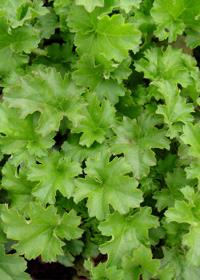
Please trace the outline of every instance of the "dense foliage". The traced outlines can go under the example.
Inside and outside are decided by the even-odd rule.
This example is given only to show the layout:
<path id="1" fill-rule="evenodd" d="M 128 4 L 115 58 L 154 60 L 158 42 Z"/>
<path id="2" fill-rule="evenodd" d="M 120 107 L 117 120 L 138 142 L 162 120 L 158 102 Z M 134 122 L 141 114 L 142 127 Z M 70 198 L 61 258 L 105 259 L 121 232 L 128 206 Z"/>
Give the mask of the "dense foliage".
<path id="1" fill-rule="evenodd" d="M 120 280 L 157 279 L 200 280 L 200 136 L 199 113 L 200 72 L 192 52 L 200 45 L 200 0 L 54 0 L 50 1 L 34 0 L 0 0 L 0 70 L 2 93 L 0 108 L 1 189 L 0 208 L 0 278 L 5 280 L 30 279 L 26 271 L 26 261 L 40 256 L 44 262 L 59 262 L 67 266 L 74 266 L 80 275 L 84 275 L 93 280 Z"/>

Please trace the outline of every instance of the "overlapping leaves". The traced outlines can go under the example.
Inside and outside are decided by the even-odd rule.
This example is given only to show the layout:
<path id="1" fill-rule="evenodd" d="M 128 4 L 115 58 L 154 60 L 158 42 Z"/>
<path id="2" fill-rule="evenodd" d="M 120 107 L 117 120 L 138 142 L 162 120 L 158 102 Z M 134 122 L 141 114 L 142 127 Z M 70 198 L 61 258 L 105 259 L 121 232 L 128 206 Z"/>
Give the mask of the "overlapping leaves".
<path id="1" fill-rule="evenodd" d="M 74 210 L 69 213 L 65 213 L 60 221 L 60 216 L 56 214 L 56 208 L 52 205 L 45 209 L 38 203 L 31 203 L 31 207 L 28 213 L 30 220 L 26 221 L 24 217 L 19 214 L 15 208 L 8 209 L 6 204 L 3 211 L 1 217 L 4 223 L 4 229 L 6 233 L 8 238 L 12 238 L 15 240 L 19 240 L 18 244 L 14 246 L 18 253 L 21 255 L 25 254 L 26 258 L 29 259 L 35 258 L 41 254 L 43 260 L 49 262 L 56 261 L 56 255 L 63 255 L 62 247 L 66 244 L 58 238 L 60 237 L 69 240 L 73 238 L 79 238 L 82 234 L 82 230 L 77 227 L 80 223 L 80 217 L 77 216 Z"/>
<path id="2" fill-rule="evenodd" d="M 68 117 L 76 126 L 84 116 L 81 109 L 86 106 L 85 101 L 79 96 L 83 89 L 75 85 L 71 78 L 69 74 L 65 76 L 64 81 L 59 74 L 53 69 L 47 69 L 46 71 L 42 71 L 37 72 L 37 76 L 33 77 L 29 76 L 25 76 L 20 79 L 20 86 L 16 87 L 10 87 L 8 91 L 5 93 L 4 98 L 9 104 L 11 106 L 15 107 L 20 108 L 19 113 L 20 117 L 23 118 L 27 116 L 27 114 L 31 114 L 36 111 L 41 111 L 41 116 L 39 121 L 39 125 L 37 128 L 37 132 L 45 136 L 51 132 L 51 131 L 58 130 L 61 121 L 64 115 L 68 116 Z"/>
<path id="3" fill-rule="evenodd" d="M 89 158 L 86 162 L 87 168 L 85 168 L 85 172 L 87 175 L 85 179 L 80 178 L 74 181 L 77 187 L 78 187 L 73 195 L 76 203 L 88 196 L 87 206 L 90 216 L 96 216 L 100 220 L 106 219 L 106 215 L 110 213 L 109 208 L 109 204 L 113 206 L 113 208 L 118 210 L 120 213 L 124 214 L 128 212 L 130 207 L 138 207 L 142 200 L 142 195 L 141 191 L 136 189 L 138 184 L 136 180 L 128 176 L 122 176 L 125 174 L 131 172 L 132 168 L 129 164 L 125 162 L 124 158 L 115 158 L 113 161 L 109 162 L 110 155 L 107 151 L 96 154 L 95 159 Z"/>

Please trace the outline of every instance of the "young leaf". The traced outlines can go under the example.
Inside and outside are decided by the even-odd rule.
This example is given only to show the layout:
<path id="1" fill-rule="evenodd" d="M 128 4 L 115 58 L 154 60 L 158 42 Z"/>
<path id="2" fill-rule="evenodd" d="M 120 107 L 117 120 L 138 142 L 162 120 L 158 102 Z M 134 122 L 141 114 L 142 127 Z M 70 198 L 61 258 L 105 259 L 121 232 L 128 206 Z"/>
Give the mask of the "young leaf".
<path id="1" fill-rule="evenodd" d="M 85 261 L 85 265 L 86 269 L 88 269 L 91 273 L 91 280 L 102 279 L 106 279 L 110 280 L 114 279 L 117 280 L 121 280 L 125 278 L 123 278 L 124 274 L 122 269 L 117 269 L 116 265 L 108 268 L 106 267 L 106 263 L 99 263 L 99 264 L 95 269 L 89 261 Z"/>
<path id="2" fill-rule="evenodd" d="M 0 245 L 0 278 L 4 280 L 17 280 L 21 279 L 25 280 L 29 280 L 31 279 L 29 275 L 28 274 L 23 271 L 25 271 L 27 267 L 26 265 L 26 261 L 21 257 L 20 257 L 16 254 L 6 254 L 2 245 Z"/>
<path id="3" fill-rule="evenodd" d="M 122 86 L 115 80 L 113 78 L 105 79 L 104 75 L 106 71 L 106 69 L 102 64 L 95 66 L 94 56 L 93 56 L 86 54 L 82 56 L 81 60 L 77 62 L 78 69 L 73 73 L 72 77 L 77 81 L 77 85 L 83 85 L 87 87 L 89 87 L 90 91 L 94 91 L 98 93 L 98 98 L 101 99 L 105 96 L 112 104 L 116 104 L 118 100 L 118 96 L 123 96 L 124 94 L 124 90 Z M 117 72 L 113 72 L 112 76 L 116 77 L 120 79 L 121 77 L 124 73 L 124 71 L 126 76 L 126 69 L 122 69 L 122 73 Z M 121 82 L 122 84 L 122 79 Z"/>
<path id="4" fill-rule="evenodd" d="M 85 118 L 81 120 L 80 124 L 76 127 L 73 127 L 71 130 L 72 133 L 78 133 L 83 132 L 79 142 L 81 145 L 85 145 L 89 148 L 96 140 L 99 144 L 103 142 L 105 138 L 105 130 L 114 123 L 115 110 L 113 106 L 111 106 L 110 102 L 106 100 L 101 101 L 101 106 L 98 105 L 100 105 L 95 93 L 89 93 L 89 92 L 85 95 L 85 99 L 89 104 L 83 111 L 85 115 Z"/>
<path id="5" fill-rule="evenodd" d="M 150 242 L 148 236 L 148 229 L 159 226 L 158 218 L 151 216 L 151 208 L 147 207 L 141 207 L 139 212 L 132 216 L 127 217 L 122 215 L 117 212 L 113 213 L 112 215 L 108 215 L 105 222 L 100 223 L 99 229 L 101 230 L 102 234 L 108 236 L 112 236 L 112 239 L 100 246 L 100 250 L 103 254 L 107 253 L 109 257 L 107 265 L 111 266 L 113 265 L 120 266 L 122 258 L 125 254 L 132 256 L 133 251 L 142 244 L 148 246 Z"/>
<path id="6" fill-rule="evenodd" d="M 152 126 L 155 125 L 153 117 L 151 115 L 147 117 L 143 116 L 138 124 L 136 120 L 131 120 L 125 117 L 124 116 L 123 123 L 117 122 L 113 125 L 113 130 L 117 135 L 110 140 L 111 153 L 117 154 L 124 153 L 126 160 L 131 164 L 135 177 L 140 179 L 145 176 L 149 173 L 149 166 L 152 166 L 156 164 L 156 160 L 154 154 L 151 150 L 151 148 L 164 148 L 168 149 L 169 141 L 164 137 L 165 131 L 160 131 L 156 128 Z"/>
<path id="7" fill-rule="evenodd" d="M 139 280 L 140 276 L 141 274 L 143 279 L 144 280 L 148 280 L 154 276 L 158 273 L 158 269 L 160 266 L 160 261 L 158 260 L 152 259 L 152 254 L 150 249 L 145 247 L 144 245 L 140 245 L 133 253 L 133 258 L 127 255 L 124 255 L 122 259 L 122 266 L 125 270 L 124 280 L 130 280 L 134 279 L 135 280 Z"/>
<path id="8" fill-rule="evenodd" d="M 144 77 L 151 80 L 156 81 L 164 79 L 165 80 L 170 81 L 174 84 L 180 83 L 183 87 L 187 87 L 188 85 L 193 83 L 193 79 L 190 76 L 190 72 L 187 67 L 182 54 L 182 50 L 174 49 L 170 46 L 168 46 L 167 50 L 163 51 L 163 47 L 154 47 L 145 51 L 145 59 L 143 58 L 135 62 L 135 66 L 137 71 L 144 73 Z"/>
<path id="9" fill-rule="evenodd" d="M 19 255 L 25 254 L 26 259 L 30 259 L 35 258 L 41 254 L 43 261 L 51 262 L 56 260 L 56 255 L 63 255 L 63 251 L 61 247 L 65 244 L 57 236 L 68 239 L 77 238 L 81 236 L 83 231 L 77 227 L 80 223 L 80 218 L 75 215 L 77 214 L 73 211 L 64 214 L 63 218 L 59 222 L 59 215 L 56 214 L 56 208 L 52 205 L 45 209 L 41 205 L 37 203 L 31 203 L 30 209 L 28 213 L 30 220 L 26 221 L 22 215 L 21 217 L 14 208 L 8 209 L 5 204 L 1 217 L 4 223 L 4 230 L 6 233 L 8 238 L 11 238 L 15 240 L 19 240 L 18 244 L 13 246 L 17 251 Z"/>
<path id="10" fill-rule="evenodd" d="M 27 76 L 22 77 L 20 81 L 20 86 L 16 87 L 10 87 L 8 91 L 5 93 L 4 98 L 9 104 L 11 106 L 15 107 L 20 108 L 19 113 L 21 118 L 24 118 L 27 114 L 31 114 L 36 111 L 41 111 L 41 116 L 39 122 L 39 126 L 36 131 L 44 136 L 45 136 L 54 130 L 58 130 L 60 122 L 64 115 L 65 115 L 77 125 L 81 118 L 85 117 L 84 116 L 81 110 L 86 104 L 83 99 L 78 97 L 81 92 L 83 92 L 82 88 L 76 86 L 75 83 L 71 79 L 70 74 L 65 76 L 63 81 L 60 75 L 53 69 L 48 69 L 44 71 L 39 71 L 34 78 Z"/>
<path id="11" fill-rule="evenodd" d="M 96 216 L 100 220 L 105 219 L 107 214 L 109 214 L 109 204 L 110 204 L 121 213 L 124 214 L 128 212 L 130 207 L 138 207 L 142 201 L 142 192 L 136 189 L 138 184 L 135 179 L 127 176 L 122 176 L 125 174 L 131 172 L 131 166 L 125 162 L 124 158 L 115 158 L 113 161 L 109 162 L 110 154 L 106 151 L 104 152 L 98 153 L 94 159 L 89 158 L 86 162 L 87 167 L 84 172 L 88 175 L 85 179 L 79 179 L 75 180 L 75 183 L 78 188 L 75 191 L 73 195 L 76 203 L 80 201 L 86 197 L 90 197 L 88 199 L 87 205 L 90 216 Z"/>
<path id="12" fill-rule="evenodd" d="M 157 110 L 156 113 L 158 114 L 162 114 L 164 117 L 164 121 L 168 124 L 169 128 L 167 135 L 171 138 L 177 137 L 181 127 L 175 126 L 175 122 L 180 122 L 184 123 L 193 121 L 193 118 L 191 114 L 194 110 L 193 105 L 191 104 L 186 104 L 186 99 L 180 96 L 179 92 L 176 86 L 172 86 L 172 84 L 167 81 L 165 82 L 155 82 L 154 85 L 158 86 L 158 91 L 161 92 L 165 100 L 165 105 L 159 105 Z"/>
<path id="13" fill-rule="evenodd" d="M 28 174 L 28 179 L 32 181 L 40 181 L 40 183 L 33 189 L 32 194 L 37 197 L 42 205 L 46 205 L 47 202 L 51 204 L 55 203 L 55 199 L 56 191 L 58 190 L 66 197 L 70 198 L 75 187 L 74 182 L 74 177 L 83 172 L 81 168 L 80 169 L 80 164 L 76 162 L 71 162 L 71 158 L 67 157 L 63 158 L 60 153 L 54 150 L 50 156 L 38 159 L 41 164 L 36 164 L 30 167 L 30 171 Z"/>

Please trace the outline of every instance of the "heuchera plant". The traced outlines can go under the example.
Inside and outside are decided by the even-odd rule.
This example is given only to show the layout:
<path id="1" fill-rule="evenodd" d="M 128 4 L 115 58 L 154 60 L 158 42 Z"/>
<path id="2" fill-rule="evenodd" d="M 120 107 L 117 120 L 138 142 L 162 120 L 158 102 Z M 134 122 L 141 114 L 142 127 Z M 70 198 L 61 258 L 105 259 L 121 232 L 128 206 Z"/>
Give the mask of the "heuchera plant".
<path id="1" fill-rule="evenodd" d="M 43 262 L 59 262 L 67 266 L 74 266 L 80 275 L 84 275 L 91 279 L 123 280 L 154 279 L 200 280 L 200 136 L 199 113 L 200 72 L 192 52 L 200 43 L 200 0 L 56 0 L 52 1 L 32 0 L 0 0 L 0 74 L 3 91 L 0 106 L 1 189 L 0 220 L 0 280 L 32 279 L 26 272 L 26 261 L 41 256 Z"/>

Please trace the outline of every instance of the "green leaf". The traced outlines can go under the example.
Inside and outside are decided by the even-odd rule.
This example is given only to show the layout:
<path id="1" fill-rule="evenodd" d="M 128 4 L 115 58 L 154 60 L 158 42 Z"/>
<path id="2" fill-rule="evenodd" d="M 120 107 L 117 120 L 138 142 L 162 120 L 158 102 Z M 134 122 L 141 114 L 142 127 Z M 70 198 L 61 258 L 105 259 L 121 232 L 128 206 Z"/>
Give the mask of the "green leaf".
<path id="1" fill-rule="evenodd" d="M 199 182 L 200 185 L 200 166 L 199 162 L 192 162 L 189 167 L 186 167 L 185 170 L 188 179 L 192 179 L 197 178 Z"/>
<path id="2" fill-rule="evenodd" d="M 49 13 L 46 14 L 37 18 L 38 21 L 35 26 L 38 31 L 39 29 L 41 38 L 44 38 L 49 39 L 52 34 L 54 34 L 55 30 L 55 29 L 60 27 L 60 25 L 57 18 L 56 14 L 54 13 L 52 9 L 49 9 Z M 47 27 L 48 25 L 48 29 Z"/>
<path id="3" fill-rule="evenodd" d="M 51 43 L 53 44 L 47 46 L 46 49 L 47 52 L 47 56 L 42 55 L 38 55 L 33 61 L 33 64 L 42 64 L 48 67 L 55 67 L 57 71 L 61 73 L 62 78 L 64 79 L 66 73 L 70 71 L 71 70 L 70 65 L 75 57 L 76 57 L 75 53 L 72 52 L 72 46 L 68 44 L 62 44 L 61 46 L 57 43 Z"/>
<path id="4" fill-rule="evenodd" d="M 199 225 L 190 227 L 190 232 L 183 237 L 183 244 L 189 246 L 190 246 L 189 252 L 187 254 L 187 265 L 192 266 L 200 266 L 200 223 Z"/>
<path id="5" fill-rule="evenodd" d="M 154 85 L 158 86 L 158 91 L 162 93 L 163 96 L 165 101 L 165 105 L 159 105 L 157 110 L 156 113 L 164 116 L 164 120 L 165 122 L 169 127 L 167 134 L 170 138 L 174 138 L 174 137 L 178 136 L 178 131 L 181 129 L 173 124 L 180 122 L 184 123 L 193 121 L 193 118 L 191 114 L 194 110 L 193 105 L 191 104 L 186 104 L 186 99 L 180 96 L 177 86 L 172 86 L 172 84 L 167 81 L 165 82 L 155 82 Z M 175 134 L 172 134 L 173 130 L 176 130 Z"/>
<path id="6" fill-rule="evenodd" d="M 29 204 L 34 198 L 31 193 L 32 189 L 35 187 L 36 183 L 30 183 L 27 179 L 27 172 L 28 172 L 27 168 L 20 168 L 18 173 L 17 168 L 12 165 L 8 162 L 4 165 L 4 166 L 2 170 L 2 185 L 8 192 L 8 196 L 10 197 L 11 201 L 11 207 L 15 207 L 19 212 L 20 214 L 26 212 L 29 208 Z"/>
<path id="7" fill-rule="evenodd" d="M 186 179 L 186 176 L 184 172 L 181 168 L 176 168 L 173 174 L 167 173 L 167 176 L 165 180 L 167 184 L 168 188 L 162 188 L 161 190 L 154 194 L 153 198 L 157 200 L 156 207 L 157 205 L 158 211 L 164 210 L 163 209 L 168 206 L 170 207 L 173 207 L 176 200 L 181 200 L 183 199 L 183 195 L 180 189 L 184 187 L 188 182 Z"/>
<path id="8" fill-rule="evenodd" d="M 95 66 L 94 56 L 86 54 L 77 62 L 78 69 L 73 73 L 72 77 L 77 81 L 77 85 L 83 85 L 89 87 L 90 91 L 94 91 L 98 94 L 98 98 L 101 99 L 105 96 L 112 104 L 116 104 L 118 100 L 118 96 L 124 95 L 124 90 L 121 85 L 123 77 L 127 77 L 127 72 L 130 73 L 128 69 L 123 67 L 125 63 L 119 67 L 111 74 L 113 78 L 106 79 L 105 78 L 106 69 L 102 64 Z M 115 78 L 120 79 L 121 83 L 118 83 L 114 78 Z"/>
<path id="9" fill-rule="evenodd" d="M 145 59 L 143 58 L 135 62 L 135 66 L 137 71 L 144 73 L 144 77 L 154 81 L 158 81 L 163 79 L 171 82 L 174 84 L 180 83 L 184 88 L 193 83 L 189 70 L 187 68 L 186 64 L 182 55 L 182 50 L 174 49 L 168 45 L 167 50 L 163 51 L 163 47 L 154 47 L 145 51 L 144 56 L 145 54 Z"/>
<path id="10" fill-rule="evenodd" d="M 138 51 L 138 46 L 140 43 L 140 31 L 136 29 L 133 24 L 125 24 L 123 16 L 119 14 L 116 14 L 111 17 L 104 15 L 100 19 L 96 18 L 101 14 L 96 10 L 90 14 L 86 12 L 82 6 L 73 6 L 69 15 L 68 20 L 68 25 L 71 27 L 73 32 L 77 32 L 75 36 L 75 44 L 77 47 L 77 51 L 79 54 L 81 56 L 86 53 L 90 55 L 94 55 L 96 63 L 105 63 L 105 58 L 109 60 L 114 59 L 120 62 L 128 57 L 128 50 Z"/>
<path id="11" fill-rule="evenodd" d="M 109 101 L 105 100 L 102 101 L 100 107 L 100 103 L 96 96 L 96 95 L 97 94 L 88 92 L 85 96 L 85 99 L 89 104 L 83 111 L 85 115 L 85 118 L 81 120 L 80 124 L 76 127 L 73 127 L 71 130 L 72 133 L 78 133 L 83 132 L 79 142 L 81 145 L 85 145 L 89 148 L 93 143 L 95 141 L 101 143 L 104 141 L 105 137 L 105 130 L 114 123 L 115 110 L 113 106 L 112 107 Z"/>
<path id="12" fill-rule="evenodd" d="M 177 34 L 182 34 L 186 26 L 194 29 L 198 31 L 200 30 L 200 21 L 198 18 L 200 11 L 200 4 L 198 0 L 189 1 L 181 0 L 172 1 L 174 0 L 167 1 L 165 0 L 155 0 L 154 5 L 151 11 L 153 17 L 156 23 L 158 23 L 157 30 L 154 34 L 159 37 L 160 40 L 163 40 L 169 37 L 169 42 L 175 41 L 177 37 Z"/>
<path id="13" fill-rule="evenodd" d="M 66 157 L 70 156 L 73 162 L 74 161 L 82 162 L 85 158 L 90 157 L 94 158 L 97 153 L 108 149 L 108 146 L 104 142 L 100 144 L 96 142 L 94 143 L 89 147 L 85 146 L 81 146 L 79 143 L 80 139 L 80 136 L 75 134 L 69 134 L 67 139 L 62 146 L 62 152 L 65 157 Z"/>
<path id="14" fill-rule="evenodd" d="M 191 47 L 189 48 L 193 49 L 200 45 L 200 32 L 196 31 L 192 29 L 186 29 L 186 33 L 187 35 L 185 41 L 188 47 Z"/>
<path id="15" fill-rule="evenodd" d="M 129 13 L 132 9 L 133 6 L 138 8 L 139 10 L 140 6 L 140 2 L 141 4 L 142 0 L 119 0 L 119 4 L 120 2 L 119 6 L 120 8 L 125 10 L 126 13 Z"/>
<path id="16" fill-rule="evenodd" d="M 19 156 L 19 163 L 24 160 L 23 152 L 28 153 L 32 155 L 43 156 L 47 155 L 49 148 L 53 146 L 54 142 L 52 138 L 56 135 L 52 132 L 48 136 L 42 137 L 42 135 L 34 131 L 38 125 L 39 115 L 38 111 L 31 115 L 29 115 L 23 119 L 19 119 L 18 113 L 16 108 L 7 108 L 6 101 L 0 105 L 0 120 L 1 118 L 0 127 L 0 132 L 6 134 L 0 137 L 0 142 L 2 151 L 7 154 L 14 154 L 14 157 L 21 149 Z"/>
<path id="17" fill-rule="evenodd" d="M 42 6 L 44 5 L 43 1 L 37 0 L 32 1 L 16 0 L 15 1 L 9 0 L 1 0 L 0 5 L 0 9 L 6 9 L 8 16 L 10 22 L 11 20 L 11 26 L 14 28 L 21 26 L 26 22 L 31 20 L 39 16 L 43 16 L 49 12 L 47 8 Z"/>
<path id="18" fill-rule="evenodd" d="M 60 75 L 53 69 L 48 69 L 44 71 L 41 70 L 37 72 L 35 77 L 25 76 L 20 79 L 20 86 L 16 87 L 10 87 L 6 93 L 5 92 L 4 98 L 9 104 L 9 106 L 20 108 L 19 113 L 20 117 L 23 118 L 28 114 L 31 114 L 36 111 L 41 111 L 41 116 L 39 121 L 39 125 L 37 128 L 37 132 L 45 136 L 49 133 L 54 130 L 58 130 L 60 122 L 64 115 L 68 116 L 69 119 L 76 125 L 79 123 L 80 119 L 84 117 L 84 116 L 81 110 L 86 104 L 83 99 L 79 98 L 79 94 L 84 91 L 82 88 L 76 86 L 74 81 L 71 80 L 70 74 L 67 74 L 63 80 Z"/>
<path id="19" fill-rule="evenodd" d="M 103 254 L 107 253 L 109 257 L 108 260 L 108 265 L 111 266 L 113 265 L 120 266 L 123 255 L 128 254 L 130 257 L 136 248 L 142 244 L 148 246 L 150 242 L 148 236 L 148 229 L 159 226 L 158 219 L 151 215 L 151 207 L 141 207 L 139 212 L 132 216 L 125 216 L 121 215 L 117 212 L 113 213 L 112 215 L 108 215 L 105 222 L 100 223 L 99 229 L 101 230 L 102 234 L 108 236 L 112 236 L 111 240 L 100 246 L 100 250 Z"/>
<path id="20" fill-rule="evenodd" d="M 130 21 L 135 24 L 142 33 L 142 37 L 145 37 L 153 33 L 156 28 L 156 25 L 152 17 L 150 12 L 153 4 L 153 1 L 145 0 L 143 0 L 141 4 L 140 5 L 140 9 L 135 9 L 134 12 L 134 17 L 130 17 Z"/>
<path id="21" fill-rule="evenodd" d="M 173 263 L 169 263 L 168 265 L 160 270 L 158 276 L 160 280 L 172 280 L 174 276 L 175 272 L 174 269 L 174 265 Z"/>
<path id="22" fill-rule="evenodd" d="M 26 221 L 23 216 L 20 216 L 17 211 L 13 208 L 8 210 L 7 206 L 5 205 L 1 216 L 4 223 L 4 230 L 9 238 L 16 240 L 20 240 L 18 244 L 13 246 L 17 251 L 19 255 L 25 254 L 26 259 L 30 259 L 35 258 L 41 254 L 43 261 L 49 262 L 56 261 L 56 255 L 63 255 L 63 251 L 61 247 L 65 245 L 57 236 L 70 240 L 73 236 L 74 239 L 80 237 L 83 231 L 77 227 L 80 223 L 80 218 L 76 216 L 75 212 L 73 211 L 64 214 L 63 218 L 59 221 L 59 215 L 56 214 L 56 208 L 52 205 L 45 209 L 39 204 L 35 203 L 31 203 L 30 209 L 28 213 L 30 220 Z"/>
<path id="23" fill-rule="evenodd" d="M 179 201 L 175 201 L 174 208 L 169 208 L 165 213 L 165 215 L 167 218 L 166 222 L 175 221 L 179 223 L 186 223 L 195 224 L 196 222 L 196 220 L 191 211 L 192 207 L 192 205 L 188 205 L 185 201 L 181 201 L 177 200 Z"/>
<path id="24" fill-rule="evenodd" d="M 1 41 L 0 50 L 1 50 L 5 49 L 10 46 L 11 50 L 20 52 L 23 51 L 27 53 L 30 53 L 32 49 L 37 47 L 40 41 L 40 40 L 37 35 L 34 34 L 34 29 L 30 26 L 25 26 L 19 27 L 14 29 L 10 27 L 8 23 L 8 19 L 4 16 L 0 16 L 0 27 L 1 25 L 0 34 L 0 43 Z"/>
<path id="25" fill-rule="evenodd" d="M 24 54 L 20 53 L 14 52 L 10 49 L 10 46 L 9 46 L 5 48 L 1 50 L 0 49 L 0 54 L 1 58 L 0 63 L 0 76 L 2 77 L 7 74 L 10 70 L 12 70 L 16 68 L 22 67 L 26 64 L 28 63 L 28 56 Z"/>
<path id="26" fill-rule="evenodd" d="M 183 128 L 183 133 L 184 133 L 180 138 L 185 144 L 189 144 L 190 145 L 189 154 L 190 155 L 197 157 L 199 157 L 200 151 L 200 127 L 198 123 L 197 123 L 194 125 L 190 123 L 187 123 Z"/>
<path id="27" fill-rule="evenodd" d="M 169 140 L 164 137 L 165 132 L 153 127 L 156 123 L 158 121 L 151 116 L 153 115 L 146 116 L 142 115 L 138 123 L 135 119 L 131 120 L 125 116 L 122 123 L 116 121 L 113 126 L 113 130 L 117 135 L 110 140 L 111 153 L 118 154 L 124 153 L 126 160 L 131 164 L 133 172 L 135 177 L 140 179 L 145 176 L 149 173 L 149 166 L 152 166 L 156 164 L 156 160 L 151 148 L 164 148 L 169 149 Z"/>
<path id="28" fill-rule="evenodd" d="M 0 278 L 6 280 L 17 280 L 21 279 L 25 280 L 29 280 L 31 279 L 29 275 L 28 274 L 23 271 L 25 271 L 27 267 L 26 265 L 26 261 L 21 257 L 20 257 L 16 254 L 6 254 L 2 245 L 0 245 Z"/>
<path id="29" fill-rule="evenodd" d="M 158 269 L 160 266 L 160 261 L 158 260 L 152 259 L 152 256 L 151 249 L 147 248 L 143 245 L 140 245 L 133 253 L 133 257 L 127 256 L 129 255 L 124 255 L 122 259 L 122 266 L 125 270 L 124 280 L 130 280 L 134 279 L 135 280 L 139 280 L 141 274 L 143 280 L 148 280 L 158 273 Z"/>
<path id="30" fill-rule="evenodd" d="M 136 189 L 138 184 L 135 179 L 127 176 L 122 176 L 125 174 L 131 172 L 131 166 L 125 162 L 124 158 L 115 158 L 113 161 L 109 162 L 110 155 L 107 151 L 96 154 L 95 160 L 88 158 L 86 162 L 87 167 L 84 172 L 88 175 L 85 179 L 79 179 L 75 180 L 75 183 L 78 188 L 75 191 L 73 195 L 76 203 L 80 201 L 86 197 L 89 197 L 87 204 L 88 210 L 90 216 L 96 216 L 100 220 L 105 219 L 107 214 L 109 214 L 109 204 L 113 206 L 113 208 L 118 210 L 120 213 L 124 214 L 128 212 L 130 207 L 138 207 L 142 201 L 142 192 Z"/>
<path id="31" fill-rule="evenodd" d="M 56 191 L 58 190 L 66 197 L 70 198 L 75 187 L 74 183 L 74 179 L 78 174 L 82 173 L 82 169 L 80 168 L 80 164 L 76 162 L 71 162 L 71 157 L 62 157 L 59 152 L 54 150 L 49 156 L 37 160 L 42 164 L 36 164 L 31 166 L 30 171 L 28 174 L 28 179 L 32 181 L 40 181 L 38 185 L 33 189 L 32 194 L 37 197 L 41 204 L 45 206 L 47 202 L 51 204 L 55 203 L 55 199 Z"/>
<path id="32" fill-rule="evenodd" d="M 101 7 L 105 6 L 104 5 L 104 0 L 95 0 L 91 1 L 83 0 L 76 0 L 76 5 L 84 5 L 85 9 L 90 13 L 93 11 L 96 6 Z"/>
<path id="33" fill-rule="evenodd" d="M 100 263 L 94 268 L 90 262 L 86 260 L 84 264 L 87 270 L 88 269 L 91 273 L 91 280 L 96 280 L 96 279 L 100 280 L 104 280 L 105 279 L 110 280 L 114 279 L 119 280 L 123 279 L 124 274 L 122 269 L 117 269 L 116 266 L 113 266 L 108 268 L 106 267 L 106 263 Z"/>

